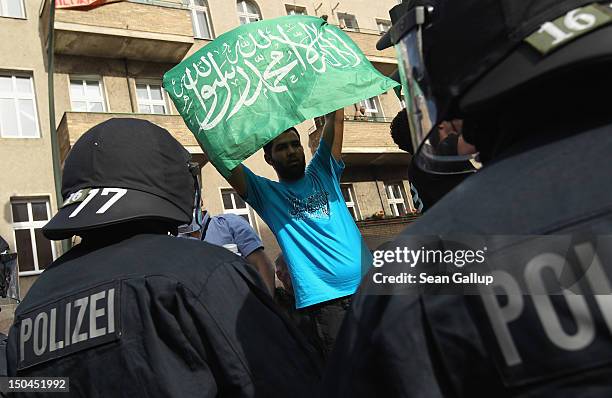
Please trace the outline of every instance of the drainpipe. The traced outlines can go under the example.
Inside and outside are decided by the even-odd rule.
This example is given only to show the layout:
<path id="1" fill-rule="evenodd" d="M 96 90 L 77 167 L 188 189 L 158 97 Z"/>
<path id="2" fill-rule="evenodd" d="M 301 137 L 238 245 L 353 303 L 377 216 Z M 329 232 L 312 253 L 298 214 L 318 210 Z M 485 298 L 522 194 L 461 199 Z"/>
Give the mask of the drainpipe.
<path id="1" fill-rule="evenodd" d="M 130 83 L 130 80 L 129 71 L 127 58 L 124 58 L 124 66 L 128 91 L 130 101 L 131 111 L 133 113 L 137 113 L 135 107 L 134 100 L 135 94 Z"/>
<path id="2" fill-rule="evenodd" d="M 49 22 L 48 45 L 47 51 L 48 65 L 47 71 L 48 75 L 48 93 L 49 113 L 50 135 L 52 154 L 52 160 L 54 180 L 56 201 L 58 211 L 63 203 L 63 199 L 61 191 L 61 167 L 59 158 L 60 156 L 59 145 L 55 117 L 54 88 L 54 30 L 55 8 L 55 0 L 49 0 L 50 8 Z M 62 253 L 67 252 L 71 246 L 71 239 L 62 240 Z"/>

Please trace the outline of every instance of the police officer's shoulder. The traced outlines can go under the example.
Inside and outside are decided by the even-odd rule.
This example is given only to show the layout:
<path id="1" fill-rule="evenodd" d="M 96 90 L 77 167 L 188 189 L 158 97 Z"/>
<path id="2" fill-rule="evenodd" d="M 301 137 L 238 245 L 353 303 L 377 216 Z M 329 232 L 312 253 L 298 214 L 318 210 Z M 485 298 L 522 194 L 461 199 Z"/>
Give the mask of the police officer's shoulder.
<path id="1" fill-rule="evenodd" d="M 179 238 L 167 235 L 147 235 L 138 237 L 129 242 L 131 249 L 137 250 L 143 254 L 148 253 L 147 259 L 149 263 L 145 265 L 147 272 L 171 275 L 192 282 L 204 282 L 210 274 L 220 267 L 226 267 L 232 263 L 241 261 L 241 259 L 222 247 L 202 241 Z"/>
<path id="2" fill-rule="evenodd" d="M 179 282 L 193 292 L 199 292 L 204 288 L 210 275 L 221 267 L 234 270 L 241 266 L 242 260 L 223 248 L 200 241 L 177 238 L 173 236 L 157 234 L 138 234 L 130 238 L 100 247 L 83 243 L 72 249 L 49 266 L 47 270 L 41 274 L 24 299 L 19 308 L 32 308 L 39 304 L 88 287 L 114 280 L 119 280 L 134 277 L 149 277 L 154 275 L 167 278 Z"/>

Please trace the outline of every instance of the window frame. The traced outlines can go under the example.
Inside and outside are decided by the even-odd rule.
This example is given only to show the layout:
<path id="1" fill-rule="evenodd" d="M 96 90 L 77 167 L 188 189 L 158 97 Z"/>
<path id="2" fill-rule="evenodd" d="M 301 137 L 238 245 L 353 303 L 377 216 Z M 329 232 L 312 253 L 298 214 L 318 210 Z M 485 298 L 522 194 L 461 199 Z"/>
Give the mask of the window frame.
<path id="1" fill-rule="evenodd" d="M 247 221 L 252 228 L 256 230 L 255 218 L 252 213 L 252 209 L 250 205 L 245 201 L 241 198 L 244 202 L 246 206 L 244 209 L 237 208 L 236 203 L 235 197 L 239 196 L 237 192 L 234 188 L 228 187 L 219 187 L 219 191 L 221 202 L 221 206 L 223 209 L 223 214 L 234 214 L 240 216 L 247 215 L 248 219 Z M 233 195 L 231 197 L 232 201 L 233 209 L 226 209 L 224 204 L 223 197 L 223 192 L 229 192 Z"/>
<path id="2" fill-rule="evenodd" d="M 73 108 L 73 103 L 74 100 L 71 88 L 74 80 L 82 81 L 84 88 L 86 94 L 86 81 L 97 81 L 100 86 L 100 91 L 102 96 L 101 100 L 103 109 L 102 112 L 105 113 L 109 112 L 109 108 L 107 102 L 107 97 L 104 83 L 102 77 L 98 76 L 78 75 L 69 76 L 69 94 L 71 105 L 71 112 L 81 112 L 94 113 L 99 111 L 75 111 Z M 86 102 L 86 107 L 89 108 L 89 101 L 86 97 L 82 99 L 76 99 L 76 101 Z M 92 102 L 100 102 L 98 101 L 91 101 Z"/>
<path id="3" fill-rule="evenodd" d="M 193 28 L 194 38 L 208 40 L 214 39 L 214 35 L 211 23 L 211 17 L 210 15 L 208 1 L 204 0 L 207 6 L 201 6 L 196 4 L 194 0 L 189 0 L 189 6 L 192 16 L 192 24 Z M 199 25 L 198 21 L 197 12 L 203 12 L 205 17 L 208 30 L 208 37 L 203 36 L 201 31 L 199 33 Z"/>
<path id="4" fill-rule="evenodd" d="M 13 233 L 13 240 L 15 252 L 18 252 L 17 237 L 16 230 L 29 230 L 30 236 L 32 254 L 34 270 L 23 271 L 19 271 L 19 276 L 26 276 L 39 275 L 45 270 L 40 268 L 38 262 L 38 250 L 35 233 L 36 229 L 42 229 L 47 222 L 51 219 L 51 215 L 50 196 L 26 196 L 22 197 L 14 197 L 10 198 L 10 205 L 27 203 L 28 221 L 15 222 L 13 212 L 11 207 L 11 226 Z M 47 219 L 42 221 L 34 221 L 32 209 L 32 202 L 41 202 L 41 201 L 45 203 L 47 212 Z M 57 257 L 56 247 L 52 240 L 50 242 L 52 257 L 52 261 L 55 261 Z"/>
<path id="5" fill-rule="evenodd" d="M 135 79 L 134 83 L 135 89 L 135 94 L 137 102 L 138 109 L 137 110 L 139 114 L 162 115 L 171 115 L 171 109 L 168 103 L 166 95 L 164 91 L 162 82 L 158 80 L 152 79 Z M 145 113 L 141 112 L 140 107 L 142 105 L 146 105 L 151 107 L 150 110 L 155 105 L 163 105 L 164 109 L 164 113 L 153 113 L 155 112 Z M 141 99 L 138 95 L 138 85 L 143 85 L 143 84 L 147 86 L 147 90 L 148 98 L 145 104 L 141 103 Z M 159 85 L 162 97 L 162 100 L 153 100 L 151 96 L 151 92 L 150 85 Z"/>
<path id="6" fill-rule="evenodd" d="M 384 114 L 382 110 L 382 105 L 379 96 L 373 96 L 375 97 L 368 98 L 361 101 L 360 100 L 360 105 L 364 107 L 366 112 L 370 114 L 369 116 L 376 117 L 384 117 Z M 368 102 L 371 100 L 374 106 L 374 108 L 370 108 Z"/>
<path id="7" fill-rule="evenodd" d="M 388 20 L 376 18 L 377 28 L 381 35 L 382 35 L 388 32 L 391 27 L 392 23 Z M 388 28 L 385 30 L 381 29 L 382 26 L 386 26 Z"/>
<path id="8" fill-rule="evenodd" d="M 384 182 L 385 194 L 392 213 L 394 217 L 403 217 L 409 214 L 409 207 L 406 194 L 404 188 L 402 182 L 391 181 L 391 182 Z M 398 186 L 401 198 L 396 198 L 392 188 L 394 186 Z M 404 206 L 404 216 L 400 215 L 400 212 L 398 206 L 400 204 Z"/>
<path id="9" fill-rule="evenodd" d="M 308 15 L 307 10 L 305 6 L 300 6 L 292 4 L 285 4 L 285 8 L 287 15 Z M 297 11 L 303 11 L 299 13 Z"/>
<path id="10" fill-rule="evenodd" d="M 246 24 L 255 22 L 263 20 L 263 17 L 261 13 L 261 10 L 257 3 L 251 0 L 237 0 L 236 5 L 237 3 L 237 14 L 239 22 L 239 25 L 244 25 L 241 20 L 242 17 L 246 18 L 249 21 Z M 258 14 L 249 13 L 246 7 L 246 3 L 249 3 L 257 9 Z M 243 5 L 242 10 L 238 9 L 239 5 Z M 255 21 L 251 21 L 254 17 Z"/>
<path id="11" fill-rule="evenodd" d="M 41 130 L 35 91 L 33 74 L 32 73 L 17 71 L 8 71 L 0 70 L 0 76 L 10 77 L 12 84 L 12 97 L 5 97 L 0 90 L 0 99 L 10 99 L 14 100 L 18 130 L 18 136 L 9 136 L 3 135 L 2 131 L 1 120 L 0 123 L 0 138 L 7 139 L 41 139 Z M 20 115 L 19 106 L 19 100 L 31 100 L 33 105 L 33 110 L 36 129 L 36 136 L 24 136 Z M 31 93 L 31 98 L 18 95 L 16 88 L 16 82 L 17 78 L 26 78 L 29 80 Z"/>
<path id="12" fill-rule="evenodd" d="M 359 32 L 360 30 L 356 15 L 348 13 L 340 12 L 338 12 L 337 15 L 338 20 L 340 25 L 344 25 L 343 29 L 346 30 L 355 32 Z M 350 28 L 346 22 L 347 20 L 345 16 L 350 16 L 353 21 L 355 26 Z"/>
<path id="13" fill-rule="evenodd" d="M 6 15 L 5 12 L 7 9 L 6 4 L 5 6 L 7 0 L 0 0 L 0 17 L 6 18 L 23 19 L 27 19 L 25 4 L 23 0 L 16 0 L 19 2 L 21 11 L 21 15 L 19 16 Z"/>
<path id="14" fill-rule="evenodd" d="M 343 194 L 343 198 L 348 209 L 353 208 L 355 217 L 353 217 L 354 221 L 358 221 L 362 220 L 362 217 L 359 208 L 358 202 L 357 202 L 353 184 L 347 183 L 340 184 L 341 190 L 341 194 L 343 188 L 347 188 L 351 201 L 347 202 Z M 354 214 L 349 211 L 349 213 Z"/>

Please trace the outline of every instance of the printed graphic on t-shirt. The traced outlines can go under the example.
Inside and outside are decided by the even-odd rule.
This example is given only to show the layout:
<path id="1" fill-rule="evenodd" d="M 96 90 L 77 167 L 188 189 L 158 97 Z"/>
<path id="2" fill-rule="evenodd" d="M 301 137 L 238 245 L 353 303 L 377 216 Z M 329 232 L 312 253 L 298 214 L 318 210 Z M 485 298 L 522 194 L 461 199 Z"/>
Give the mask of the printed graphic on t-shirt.
<path id="1" fill-rule="evenodd" d="M 292 197 L 289 198 L 290 205 L 289 208 L 289 213 L 291 218 L 299 220 L 314 219 L 328 219 L 330 214 L 329 205 L 329 193 L 324 191 L 318 191 L 304 199 Z"/>

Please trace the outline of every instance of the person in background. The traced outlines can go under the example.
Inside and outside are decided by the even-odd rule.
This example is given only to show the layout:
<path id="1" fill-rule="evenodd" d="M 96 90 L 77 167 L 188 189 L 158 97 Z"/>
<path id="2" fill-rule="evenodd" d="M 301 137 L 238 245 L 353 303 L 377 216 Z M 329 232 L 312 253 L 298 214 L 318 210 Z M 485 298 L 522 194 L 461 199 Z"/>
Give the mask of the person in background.
<path id="1" fill-rule="evenodd" d="M 415 207 L 422 213 L 426 212 L 451 190 L 462 182 L 470 174 L 437 174 L 425 173 L 411 161 L 407 173 Z M 444 121 L 438 124 L 437 131 L 429 137 L 432 146 L 440 153 L 448 155 L 473 153 L 476 149 L 464 141 L 462 134 L 463 123 L 460 119 L 449 121 Z M 399 148 L 414 156 L 414 152 L 406 109 L 404 108 L 395 116 L 390 125 L 390 132 L 393 140 Z"/>
<path id="2" fill-rule="evenodd" d="M 208 211 L 201 211 L 201 200 L 200 205 L 200 210 L 196 209 L 191 223 L 179 227 L 179 237 L 201 240 L 215 245 L 222 246 L 236 254 L 241 256 L 258 271 L 270 293 L 274 294 L 274 266 L 265 251 L 263 243 L 251 225 L 241 216 L 234 214 L 223 214 L 215 216 L 211 216 Z"/>

